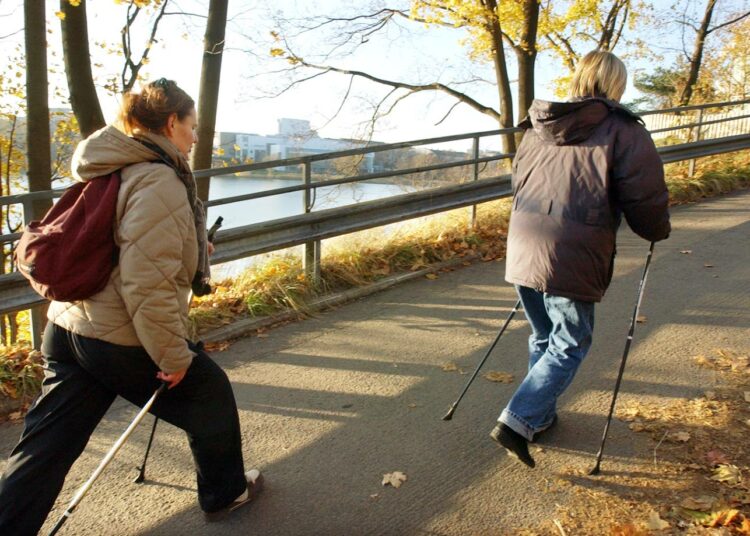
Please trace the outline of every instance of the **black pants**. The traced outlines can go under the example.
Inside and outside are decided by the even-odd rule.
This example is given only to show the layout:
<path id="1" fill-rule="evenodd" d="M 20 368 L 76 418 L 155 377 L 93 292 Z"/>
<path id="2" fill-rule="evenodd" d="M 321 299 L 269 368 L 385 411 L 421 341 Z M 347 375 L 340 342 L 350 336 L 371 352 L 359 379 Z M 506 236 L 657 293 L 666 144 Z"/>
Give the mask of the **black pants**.
<path id="1" fill-rule="evenodd" d="M 53 505 L 71 466 L 83 451 L 92 433 L 118 394 L 138 406 L 144 405 L 159 385 L 156 375 L 159 370 L 143 348 L 122 346 L 76 335 L 49 322 L 44 334 L 42 351 L 47 365 L 41 394 L 27 414 L 21 439 L 11 454 L 6 471 L 0 480 L 0 534 L 21 536 L 37 534 Z M 200 507 L 210 513 L 225 507 L 246 489 L 238 413 L 231 386 L 225 373 L 200 347 L 192 346 L 197 353 L 181 384 L 163 392 L 152 407 L 152 414 L 186 431 L 195 462 Z"/>

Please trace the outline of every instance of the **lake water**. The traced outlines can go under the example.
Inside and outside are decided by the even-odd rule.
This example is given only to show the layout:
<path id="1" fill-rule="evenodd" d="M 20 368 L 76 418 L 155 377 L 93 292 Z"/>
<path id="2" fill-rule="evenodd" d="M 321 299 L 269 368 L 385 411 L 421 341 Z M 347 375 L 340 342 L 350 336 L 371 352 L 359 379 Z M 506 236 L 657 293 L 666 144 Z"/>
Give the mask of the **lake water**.
<path id="1" fill-rule="evenodd" d="M 228 204 L 209 208 L 207 223 L 210 227 L 219 215 L 224 218 L 222 229 L 226 229 L 295 215 L 303 214 L 303 191 L 298 191 L 274 196 Z M 389 184 L 353 183 L 327 187 L 318 188 L 313 211 L 337 207 L 407 193 L 415 188 Z M 258 177 L 218 176 L 212 178 L 209 197 L 212 200 L 303 184 L 302 179 L 285 179 Z M 230 262 L 216 267 L 213 271 L 215 277 L 227 277 L 237 275 L 241 270 L 267 256 L 268 254 Z M 293 251 L 301 253 L 303 246 L 297 246 Z"/>
<path id="2" fill-rule="evenodd" d="M 268 197 L 213 207 L 208 209 L 208 225 L 212 224 L 218 216 L 223 216 L 223 230 L 244 225 L 296 215 L 303 213 L 303 192 L 299 191 Z M 414 189 L 390 184 L 353 183 L 327 187 L 318 188 L 313 211 L 325 209 L 407 193 Z M 216 176 L 211 179 L 210 196 L 211 200 L 292 186 L 301 185 L 303 180 L 229 176 Z"/>

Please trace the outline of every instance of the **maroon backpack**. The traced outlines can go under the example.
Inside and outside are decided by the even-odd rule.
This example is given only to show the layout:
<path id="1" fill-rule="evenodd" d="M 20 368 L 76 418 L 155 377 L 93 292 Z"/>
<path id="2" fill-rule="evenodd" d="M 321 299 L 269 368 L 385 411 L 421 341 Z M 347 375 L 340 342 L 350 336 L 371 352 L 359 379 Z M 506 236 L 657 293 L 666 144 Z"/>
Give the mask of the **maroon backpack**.
<path id="1" fill-rule="evenodd" d="M 89 297 L 105 288 L 120 253 L 114 238 L 114 227 L 117 199 L 120 183 L 120 171 L 71 186 L 40 221 L 32 221 L 25 229 L 15 251 L 16 263 L 20 272 L 28 279 L 34 290 L 47 299 L 68 302 L 78 301 Z"/>

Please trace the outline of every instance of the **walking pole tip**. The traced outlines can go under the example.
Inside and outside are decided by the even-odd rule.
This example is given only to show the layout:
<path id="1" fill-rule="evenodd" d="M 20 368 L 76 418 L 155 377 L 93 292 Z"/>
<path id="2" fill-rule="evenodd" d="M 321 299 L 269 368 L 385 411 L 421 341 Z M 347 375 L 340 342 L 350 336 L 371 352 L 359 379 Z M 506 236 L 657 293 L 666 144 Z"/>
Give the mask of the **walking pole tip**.
<path id="1" fill-rule="evenodd" d="M 455 411 L 455 406 L 452 406 L 446 414 L 446 415 L 442 417 L 442 420 L 447 421 L 453 420 L 452 419 L 453 415 Z"/>

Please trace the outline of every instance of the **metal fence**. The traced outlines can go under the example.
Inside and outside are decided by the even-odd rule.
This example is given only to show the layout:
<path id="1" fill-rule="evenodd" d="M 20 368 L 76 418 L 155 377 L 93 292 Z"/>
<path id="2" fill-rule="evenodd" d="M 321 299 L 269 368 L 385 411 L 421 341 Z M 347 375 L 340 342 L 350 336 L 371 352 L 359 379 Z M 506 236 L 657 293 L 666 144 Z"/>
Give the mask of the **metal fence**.
<path id="1" fill-rule="evenodd" d="M 301 214 L 220 231 L 215 238 L 216 251 L 211 262 L 217 264 L 305 244 L 304 263 L 306 271 L 314 280 L 319 276 L 321 247 L 321 240 L 354 232 L 462 207 L 473 206 L 472 223 L 476 214 L 476 204 L 511 196 L 510 175 L 497 173 L 498 167 L 488 167 L 490 163 L 508 161 L 514 154 L 496 152 L 488 154 L 480 151 L 481 140 L 520 131 L 513 128 L 431 138 L 272 161 L 196 171 L 196 178 L 203 179 L 214 176 L 292 166 L 302 166 L 303 184 L 209 201 L 209 207 L 300 191 L 304 193 Z M 315 162 L 458 141 L 471 141 L 471 149 L 463 160 L 356 175 L 329 180 L 313 180 L 313 166 Z M 386 178 L 393 180 L 419 173 L 449 170 L 457 168 L 469 169 L 468 181 L 341 207 L 313 211 L 317 188 Z M 746 129 L 738 134 L 659 147 L 664 163 L 687 160 L 750 148 L 750 134 Z M 0 315 L 31 308 L 46 302 L 31 289 L 20 273 L 0 274 Z M 642 113 L 647 122 L 649 116 L 669 114 L 678 116 L 699 112 L 699 120 L 665 127 L 655 128 L 654 133 L 706 127 L 708 120 L 701 122 L 702 111 L 711 108 L 736 108 L 724 117 L 710 120 L 710 125 L 726 124 L 750 117 L 735 113 L 737 106 L 749 104 L 745 101 L 694 106 Z M 62 190 L 0 197 L 0 205 L 22 204 L 27 221 L 32 200 L 62 196 Z M 36 313 L 32 318 L 33 344 L 38 345 L 40 319 Z M 20 237 L 20 233 L 0 235 L 0 243 L 14 242 Z"/>

